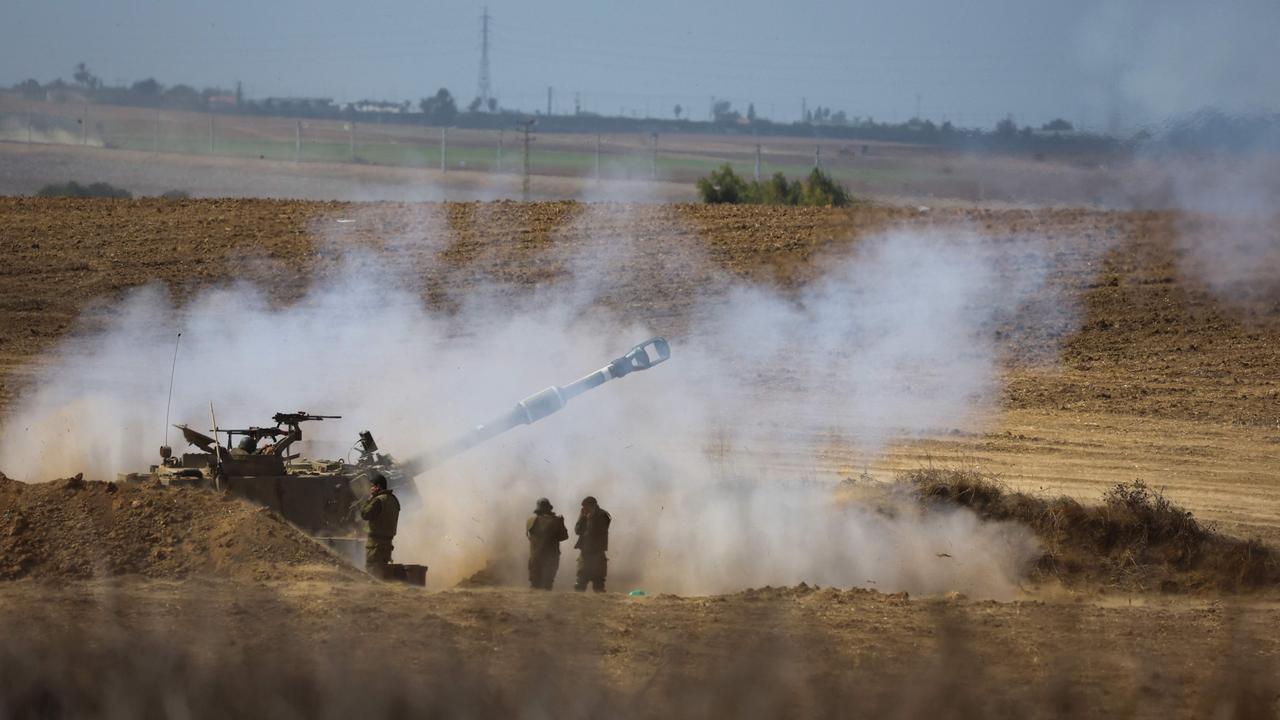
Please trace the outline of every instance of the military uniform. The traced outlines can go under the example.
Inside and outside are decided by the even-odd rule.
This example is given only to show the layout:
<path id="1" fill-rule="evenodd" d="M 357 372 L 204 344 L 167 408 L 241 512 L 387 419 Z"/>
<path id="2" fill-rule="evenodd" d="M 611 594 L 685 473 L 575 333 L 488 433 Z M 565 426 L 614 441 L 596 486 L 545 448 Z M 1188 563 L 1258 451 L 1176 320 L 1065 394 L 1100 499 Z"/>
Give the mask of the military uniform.
<path id="1" fill-rule="evenodd" d="M 526 532 L 530 545 L 530 552 L 528 564 L 530 584 L 532 588 L 551 590 L 558 570 L 560 559 L 560 543 L 568 538 L 568 533 L 563 516 L 554 513 L 550 502 L 545 499 L 539 500 L 537 508 L 526 524 Z"/>
<path id="2" fill-rule="evenodd" d="M 393 549 L 392 541 L 396 533 L 400 506 L 398 499 L 388 490 L 383 488 L 376 491 L 361 507 L 360 515 L 367 523 L 366 562 L 366 571 L 378 578 L 384 577 L 386 569 L 390 563 Z"/>
<path id="3" fill-rule="evenodd" d="M 589 497 L 583 502 L 583 511 L 575 524 L 575 532 L 578 537 L 575 548 L 580 550 L 577 568 L 577 580 L 574 589 L 582 593 L 590 583 L 595 592 L 604 592 L 607 573 L 607 564 L 608 536 L 611 517 L 608 512 L 598 506 L 594 499 Z"/>

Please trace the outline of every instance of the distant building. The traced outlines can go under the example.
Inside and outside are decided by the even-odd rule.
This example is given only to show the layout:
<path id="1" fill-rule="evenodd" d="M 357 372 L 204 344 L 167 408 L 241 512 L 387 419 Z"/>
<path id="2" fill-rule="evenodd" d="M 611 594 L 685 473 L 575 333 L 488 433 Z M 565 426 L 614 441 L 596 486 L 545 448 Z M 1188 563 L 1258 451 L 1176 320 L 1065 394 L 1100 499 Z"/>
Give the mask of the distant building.
<path id="1" fill-rule="evenodd" d="M 210 109 L 235 109 L 238 105 L 238 101 L 235 95 L 214 95 L 207 98 L 207 102 Z"/>
<path id="2" fill-rule="evenodd" d="M 364 100 L 349 105 L 354 112 L 361 113 L 378 113 L 399 114 L 408 113 L 410 106 L 408 103 L 397 103 L 386 101 L 380 101 Z"/>

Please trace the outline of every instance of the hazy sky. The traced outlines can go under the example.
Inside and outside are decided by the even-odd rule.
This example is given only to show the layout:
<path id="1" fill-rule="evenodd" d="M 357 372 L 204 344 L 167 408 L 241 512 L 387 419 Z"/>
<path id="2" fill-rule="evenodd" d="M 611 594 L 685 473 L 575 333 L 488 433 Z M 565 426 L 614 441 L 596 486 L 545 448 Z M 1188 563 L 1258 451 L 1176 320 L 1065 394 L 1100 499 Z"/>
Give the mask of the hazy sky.
<path id="1" fill-rule="evenodd" d="M 0 14 L 0 83 L 71 77 L 73 64 L 82 60 L 110 85 L 154 76 L 163 83 L 229 87 L 241 79 L 249 97 L 304 95 L 351 101 L 368 98 L 416 101 L 445 85 L 465 104 L 476 94 L 478 76 L 481 8 L 490 7 L 492 87 L 504 107 L 543 109 L 551 85 L 555 112 L 571 112 L 578 92 L 583 110 L 669 117 L 678 102 L 697 118 L 707 117 L 712 97 L 729 99 L 741 110 L 754 101 L 758 114 L 786 122 L 800 117 L 802 99 L 857 115 L 900 121 L 915 114 L 968 126 L 990 126 L 1010 112 L 1020 123 L 1040 123 L 1057 116 L 1099 128 L 1118 118 L 1127 126 L 1214 104 L 1229 110 L 1280 110 L 1280 0 L 930 0 L 869 0 L 841 3 L 794 0 L 599 2 L 580 0 L 457 2 L 294 0 L 222 0 L 218 2 L 159 2 L 155 0 L 6 0 Z"/>

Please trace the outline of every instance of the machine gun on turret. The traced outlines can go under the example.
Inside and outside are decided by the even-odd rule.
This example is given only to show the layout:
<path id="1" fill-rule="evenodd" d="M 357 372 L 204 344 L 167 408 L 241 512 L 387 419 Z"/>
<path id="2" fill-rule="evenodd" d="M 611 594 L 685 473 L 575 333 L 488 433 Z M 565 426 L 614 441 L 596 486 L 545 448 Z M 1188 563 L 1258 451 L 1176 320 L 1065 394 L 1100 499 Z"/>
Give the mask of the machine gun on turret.
<path id="1" fill-rule="evenodd" d="M 299 411 L 291 413 L 275 413 L 271 419 L 279 425 L 285 425 L 291 427 L 297 427 L 301 422 L 312 421 L 322 421 L 326 419 L 341 419 L 343 416 L 333 415 L 317 415 L 308 413 L 304 411 Z"/>
<path id="2" fill-rule="evenodd" d="M 300 424 L 309 421 L 321 421 L 327 419 L 342 419 L 339 415 L 314 415 L 301 410 L 293 413 L 280 412 L 273 415 L 272 420 L 276 423 L 276 427 L 252 427 L 241 429 L 216 428 L 213 432 L 227 435 L 226 450 L 239 450 L 241 454 L 277 456 L 281 457 L 286 463 L 296 457 L 287 454 L 289 447 L 303 438 Z M 271 439 L 272 443 L 264 447 L 259 447 L 259 443 L 264 439 Z M 236 437 L 242 438 L 239 443 L 234 442 Z"/>

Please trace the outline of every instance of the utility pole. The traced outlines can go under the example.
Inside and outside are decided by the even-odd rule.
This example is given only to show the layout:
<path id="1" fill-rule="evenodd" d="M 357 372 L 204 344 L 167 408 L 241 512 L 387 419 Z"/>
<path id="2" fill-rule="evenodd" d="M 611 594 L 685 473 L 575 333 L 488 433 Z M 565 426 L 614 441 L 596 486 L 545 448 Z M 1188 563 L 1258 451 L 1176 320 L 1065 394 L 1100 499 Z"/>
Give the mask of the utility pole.
<path id="1" fill-rule="evenodd" d="M 486 5 L 482 13 L 482 34 L 481 55 L 477 95 L 480 100 L 480 106 L 482 110 L 488 110 L 491 91 L 490 86 L 489 43 L 489 16 Z"/>
<path id="2" fill-rule="evenodd" d="M 651 134 L 652 145 L 651 166 L 651 179 L 657 180 L 658 139 L 659 135 L 656 131 Z"/>
<path id="3" fill-rule="evenodd" d="M 447 128 L 442 126 L 441 131 L 440 158 L 440 169 L 443 174 L 447 169 Z"/>
<path id="4" fill-rule="evenodd" d="M 808 122 L 807 98 L 802 97 L 802 105 L 801 122 L 804 123 Z"/>
<path id="5" fill-rule="evenodd" d="M 756 182 L 760 182 L 761 172 L 761 156 L 762 146 L 757 143 L 755 150 L 754 179 Z"/>
<path id="6" fill-rule="evenodd" d="M 552 102 L 553 90 L 552 86 L 548 86 L 547 90 L 547 94 L 546 115 L 549 116 L 552 114 Z"/>
<path id="7" fill-rule="evenodd" d="M 814 154 L 814 169 L 819 170 L 821 169 L 820 160 L 820 145 L 815 145 Z"/>
<path id="8" fill-rule="evenodd" d="M 523 133 L 523 157 L 522 180 L 522 199 L 528 202 L 530 195 L 530 134 L 532 126 L 536 123 L 536 119 L 530 118 L 519 123 Z"/>

